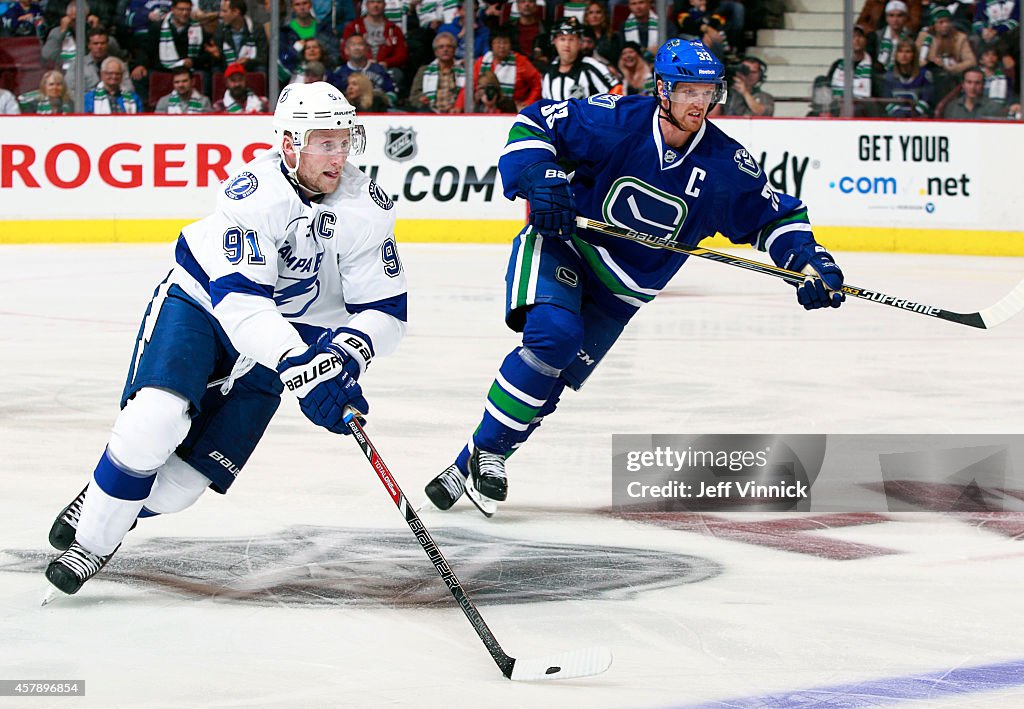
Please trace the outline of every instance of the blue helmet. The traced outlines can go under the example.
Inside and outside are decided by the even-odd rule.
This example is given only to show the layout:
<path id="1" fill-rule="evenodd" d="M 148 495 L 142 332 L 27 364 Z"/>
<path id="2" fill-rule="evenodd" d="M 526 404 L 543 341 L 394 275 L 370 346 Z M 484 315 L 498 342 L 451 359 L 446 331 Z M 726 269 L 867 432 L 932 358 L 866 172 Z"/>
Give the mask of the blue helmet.
<path id="1" fill-rule="evenodd" d="M 659 49 L 654 62 L 654 74 L 663 81 L 662 98 L 668 98 L 676 83 L 701 83 L 714 84 L 718 88 L 712 103 L 721 101 L 725 93 L 725 73 L 724 66 L 704 44 L 698 40 L 688 41 L 676 38 L 668 41 Z"/>

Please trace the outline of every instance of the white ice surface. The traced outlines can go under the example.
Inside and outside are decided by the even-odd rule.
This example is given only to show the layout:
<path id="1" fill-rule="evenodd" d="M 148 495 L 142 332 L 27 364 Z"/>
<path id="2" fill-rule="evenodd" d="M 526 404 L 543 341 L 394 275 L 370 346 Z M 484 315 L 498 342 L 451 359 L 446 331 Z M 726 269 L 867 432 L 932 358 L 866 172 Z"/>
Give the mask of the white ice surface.
<path id="1" fill-rule="evenodd" d="M 836 561 L 611 518 L 596 511 L 610 504 L 611 433 L 1021 433 L 1024 429 L 1020 385 L 1024 348 L 1024 316 L 984 332 L 864 302 L 850 302 L 838 311 L 805 313 L 780 281 L 712 263 L 692 262 L 657 301 L 642 311 L 582 392 L 566 394 L 558 412 L 510 462 L 510 500 L 488 521 L 463 501 L 449 513 L 423 513 L 429 529 L 463 529 L 510 539 L 645 549 L 692 555 L 716 564 L 721 573 L 703 582 L 642 591 L 630 598 L 479 606 L 491 628 L 511 655 L 541 655 L 592 645 L 610 645 L 616 658 L 609 672 L 596 678 L 544 684 L 517 684 L 503 679 L 457 606 L 441 603 L 425 608 L 354 604 L 254 604 L 96 578 L 78 594 L 39 608 L 46 583 L 40 574 L 9 571 L 13 550 L 44 552 L 50 521 L 86 480 L 107 439 L 142 310 L 170 262 L 169 246 L 0 247 L 0 368 L 0 679 L 85 679 L 85 699 L 0 699 L 1 706 L 62 707 L 671 707 L 858 683 L 1024 659 L 1024 543 L 938 514 L 918 513 L 888 523 L 822 531 L 832 538 L 892 548 L 902 553 L 853 561 Z M 376 361 L 363 382 L 372 409 L 368 431 L 408 496 L 417 504 L 427 481 L 448 464 L 478 420 L 485 392 L 502 357 L 518 340 L 502 323 L 505 247 L 407 245 L 401 250 L 410 281 L 410 334 L 394 356 Z M 300 525 L 409 532 L 354 442 L 313 428 L 287 399 L 238 483 L 226 497 L 210 493 L 184 513 L 145 521 L 130 534 L 115 560 L 131 566 L 133 549 L 152 539 L 228 538 L 245 541 Z M 849 282 L 958 311 L 975 311 L 995 303 L 1024 276 L 1020 259 L 837 253 Z M 969 683 L 906 707 L 1016 707 L 1024 705 L 1023 684 L 978 694 Z M 373 584 L 389 564 L 371 559 L 359 584 Z M 441 585 L 424 561 L 422 583 Z M 242 553 L 236 561 L 242 584 L 248 559 Z M 822 702 L 841 699 L 825 689 Z"/>

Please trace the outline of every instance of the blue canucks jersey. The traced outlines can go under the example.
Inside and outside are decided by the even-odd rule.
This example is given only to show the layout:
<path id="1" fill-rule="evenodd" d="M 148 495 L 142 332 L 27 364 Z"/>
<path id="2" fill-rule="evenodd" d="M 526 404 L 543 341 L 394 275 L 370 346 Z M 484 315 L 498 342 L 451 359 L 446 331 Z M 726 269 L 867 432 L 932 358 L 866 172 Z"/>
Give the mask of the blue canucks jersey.
<path id="1" fill-rule="evenodd" d="M 799 199 L 773 190 L 757 162 L 745 148 L 707 120 L 683 148 L 674 148 L 664 143 L 659 123 L 658 101 L 655 97 L 602 95 L 558 102 L 543 99 L 522 110 L 514 124 L 498 164 L 507 198 L 523 196 L 517 181 L 523 170 L 542 161 L 558 162 L 569 175 L 579 215 L 692 245 L 718 232 L 737 244 L 748 244 L 771 255 L 777 264 L 788 250 L 814 241 L 805 207 Z M 603 285 L 620 300 L 636 308 L 656 297 L 688 257 L 581 229 L 571 243 Z"/>

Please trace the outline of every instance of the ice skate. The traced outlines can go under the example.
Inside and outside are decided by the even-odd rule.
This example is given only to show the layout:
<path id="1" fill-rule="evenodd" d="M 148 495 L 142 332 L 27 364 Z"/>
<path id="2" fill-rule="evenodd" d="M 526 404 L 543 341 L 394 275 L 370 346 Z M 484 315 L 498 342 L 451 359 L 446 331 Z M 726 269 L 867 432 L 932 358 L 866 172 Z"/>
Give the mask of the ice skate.
<path id="1" fill-rule="evenodd" d="M 507 479 L 505 471 L 505 455 L 498 454 L 474 448 L 469 463 L 473 484 L 477 491 L 486 498 L 496 501 L 504 501 L 507 497 Z"/>
<path id="2" fill-rule="evenodd" d="M 441 510 L 449 510 L 458 499 L 462 496 L 466 489 L 464 476 L 454 462 L 426 485 L 425 490 L 428 498 L 434 506 Z"/>
<path id="3" fill-rule="evenodd" d="M 77 592 L 84 583 L 100 571 L 112 557 L 117 550 L 106 555 L 98 555 L 88 551 L 76 542 L 72 542 L 69 548 L 56 558 L 50 562 L 45 571 L 46 578 L 59 590 L 69 595 Z"/>
<path id="4" fill-rule="evenodd" d="M 61 511 L 54 521 L 49 532 L 49 542 L 53 548 L 62 551 L 68 550 L 74 541 L 88 485 Z M 130 529 L 134 529 L 137 525 L 137 520 L 132 525 Z"/>
<path id="5" fill-rule="evenodd" d="M 65 551 L 69 549 L 74 541 L 88 484 L 61 512 L 54 521 L 49 532 L 49 542 L 52 547 L 60 551 Z"/>

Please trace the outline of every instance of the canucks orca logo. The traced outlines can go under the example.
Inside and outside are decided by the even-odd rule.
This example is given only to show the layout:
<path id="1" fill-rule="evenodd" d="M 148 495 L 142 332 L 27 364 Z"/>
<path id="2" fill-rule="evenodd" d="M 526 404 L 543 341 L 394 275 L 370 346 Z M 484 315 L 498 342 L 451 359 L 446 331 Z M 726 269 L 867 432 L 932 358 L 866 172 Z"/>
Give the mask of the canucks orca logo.
<path id="1" fill-rule="evenodd" d="M 256 191 L 258 184 L 257 178 L 250 172 L 247 171 L 242 173 L 231 182 L 225 189 L 225 193 L 231 200 L 241 200 Z"/>
<path id="2" fill-rule="evenodd" d="M 633 177 L 624 177 L 618 179 L 611 187 L 602 207 L 604 219 L 612 224 L 663 238 L 676 238 L 688 213 L 687 204 L 677 196 L 664 192 Z"/>
<path id="3" fill-rule="evenodd" d="M 376 182 L 371 180 L 369 184 L 369 194 L 376 204 L 385 210 L 393 209 L 394 203 L 384 191 Z"/>
<path id="4" fill-rule="evenodd" d="M 734 155 L 734 160 L 741 171 L 745 172 L 755 178 L 761 177 L 761 168 L 745 148 L 739 148 Z"/>

